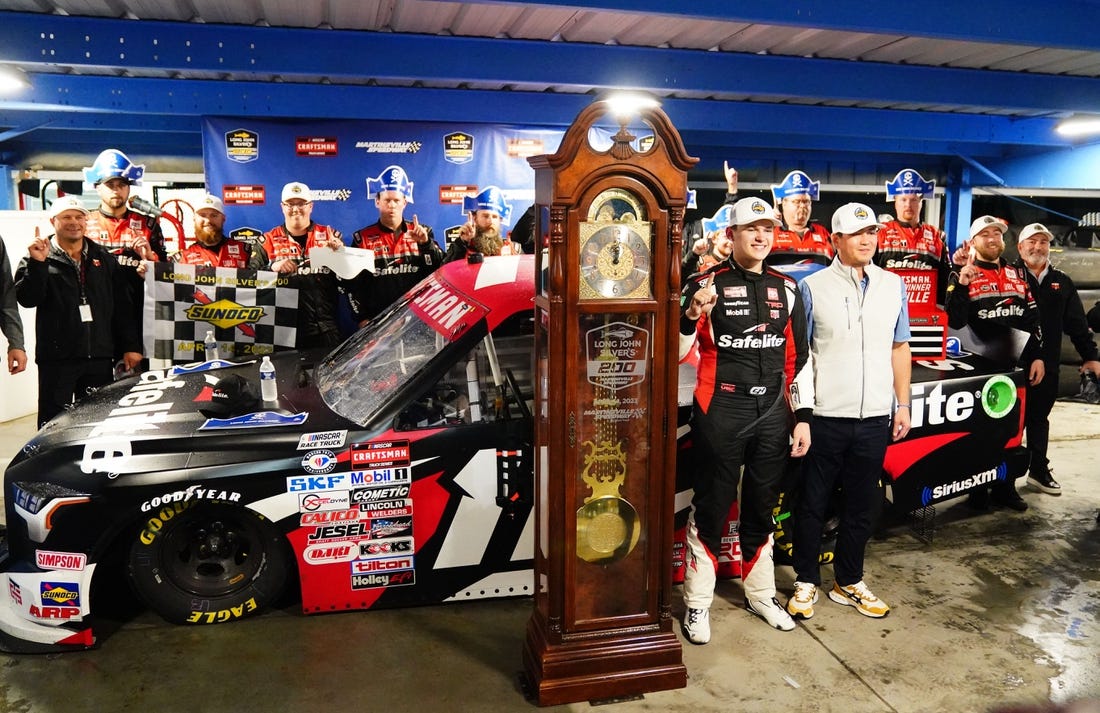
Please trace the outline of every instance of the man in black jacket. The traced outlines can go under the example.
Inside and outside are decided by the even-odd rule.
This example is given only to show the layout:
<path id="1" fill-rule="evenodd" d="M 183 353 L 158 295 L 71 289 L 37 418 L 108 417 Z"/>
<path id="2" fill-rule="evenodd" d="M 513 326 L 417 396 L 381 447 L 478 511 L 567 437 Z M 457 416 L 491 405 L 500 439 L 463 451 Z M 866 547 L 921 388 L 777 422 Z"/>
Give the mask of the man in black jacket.
<path id="1" fill-rule="evenodd" d="M 13 282 L 6 250 L 2 237 L 0 237 L 0 330 L 8 340 L 7 359 L 7 364 L 10 375 L 17 374 L 25 370 L 27 362 L 27 356 L 25 351 L 23 327 L 16 300 Z"/>
<path id="2" fill-rule="evenodd" d="M 127 369 L 136 368 L 142 360 L 140 338 L 132 317 L 133 309 L 117 260 L 101 246 L 85 238 L 87 211 L 76 196 L 64 196 L 56 200 L 50 210 L 50 221 L 56 233 L 46 239 L 36 236 L 16 271 L 16 292 L 19 305 L 36 309 L 37 342 L 35 349 L 39 386 L 38 424 L 40 428 L 89 389 L 112 382 L 114 357 L 120 353 Z"/>
<path id="3" fill-rule="evenodd" d="M 1049 433 L 1049 416 L 1058 393 L 1061 338 L 1063 333 L 1069 336 L 1083 363 L 1081 370 L 1100 376 L 1100 354 L 1087 324 L 1084 309 L 1076 288 L 1069 276 L 1053 267 L 1048 259 L 1052 234 L 1043 224 L 1034 223 L 1023 227 L 1018 241 L 1019 257 L 1016 266 L 1026 275 L 1030 289 L 1038 305 L 1043 339 L 1041 357 L 1045 365 L 1045 377 L 1037 384 L 1028 386 L 1025 419 L 1027 447 L 1032 454 L 1027 484 L 1045 493 L 1059 496 L 1062 490 L 1052 474 L 1047 456 Z"/>

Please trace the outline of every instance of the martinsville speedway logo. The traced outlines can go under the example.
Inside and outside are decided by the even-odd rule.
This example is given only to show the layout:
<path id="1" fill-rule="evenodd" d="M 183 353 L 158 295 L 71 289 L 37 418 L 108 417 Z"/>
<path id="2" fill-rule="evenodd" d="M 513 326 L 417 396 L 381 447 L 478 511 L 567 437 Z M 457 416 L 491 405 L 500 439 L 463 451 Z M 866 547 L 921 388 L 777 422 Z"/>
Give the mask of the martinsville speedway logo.
<path id="1" fill-rule="evenodd" d="M 187 318 L 193 321 L 207 322 L 219 328 L 229 328 L 246 323 L 255 323 L 261 320 L 265 314 L 264 308 L 259 306 L 245 306 L 226 299 L 222 299 L 206 304 L 194 304 L 185 311 Z"/>

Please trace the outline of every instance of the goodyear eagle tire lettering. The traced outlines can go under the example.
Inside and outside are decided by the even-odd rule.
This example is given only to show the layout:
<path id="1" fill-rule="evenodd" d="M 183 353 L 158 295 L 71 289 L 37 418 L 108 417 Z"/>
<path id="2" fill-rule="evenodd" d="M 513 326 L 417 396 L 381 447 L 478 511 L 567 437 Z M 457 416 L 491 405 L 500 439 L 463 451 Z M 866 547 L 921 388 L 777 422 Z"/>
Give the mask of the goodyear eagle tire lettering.
<path id="1" fill-rule="evenodd" d="M 264 517 L 231 503 L 192 502 L 169 503 L 150 513 L 143 513 L 143 527 L 130 548 L 127 571 L 133 590 L 148 607 L 171 624 L 212 624 L 233 621 L 258 613 L 278 599 L 284 590 L 289 574 L 290 553 L 284 538 Z"/>

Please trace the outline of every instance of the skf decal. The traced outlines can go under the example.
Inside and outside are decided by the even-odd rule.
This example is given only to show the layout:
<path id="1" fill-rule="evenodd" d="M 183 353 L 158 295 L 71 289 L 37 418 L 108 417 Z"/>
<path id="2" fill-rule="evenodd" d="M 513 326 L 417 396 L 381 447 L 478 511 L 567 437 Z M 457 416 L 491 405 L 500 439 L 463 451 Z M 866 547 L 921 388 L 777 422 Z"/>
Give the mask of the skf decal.
<path id="1" fill-rule="evenodd" d="M 85 569 L 87 562 L 87 555 L 83 553 L 76 553 L 36 550 L 36 566 L 43 569 L 81 571 Z"/>

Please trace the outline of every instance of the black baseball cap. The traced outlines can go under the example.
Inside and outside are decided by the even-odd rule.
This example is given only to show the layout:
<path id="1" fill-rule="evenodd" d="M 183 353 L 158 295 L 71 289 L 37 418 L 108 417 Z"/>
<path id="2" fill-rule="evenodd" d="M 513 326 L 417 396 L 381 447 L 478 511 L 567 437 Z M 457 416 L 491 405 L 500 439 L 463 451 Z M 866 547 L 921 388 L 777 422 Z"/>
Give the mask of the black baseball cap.
<path id="1" fill-rule="evenodd" d="M 258 387 L 252 382 L 240 375 L 231 375 L 219 379 L 214 386 L 209 404 L 199 409 L 202 414 L 210 418 L 226 418 L 255 412 L 259 409 L 262 403 Z"/>

